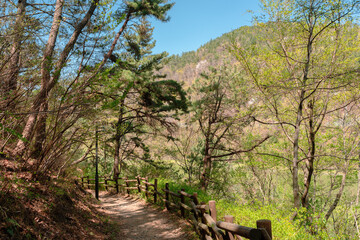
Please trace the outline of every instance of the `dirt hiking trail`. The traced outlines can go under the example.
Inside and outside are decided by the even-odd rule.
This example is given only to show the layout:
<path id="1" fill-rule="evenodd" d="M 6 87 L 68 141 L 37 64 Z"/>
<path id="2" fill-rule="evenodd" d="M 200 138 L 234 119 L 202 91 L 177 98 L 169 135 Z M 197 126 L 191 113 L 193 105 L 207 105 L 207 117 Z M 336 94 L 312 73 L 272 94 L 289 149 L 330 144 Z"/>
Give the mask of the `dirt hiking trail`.
<path id="1" fill-rule="evenodd" d="M 164 210 L 159 209 L 146 203 L 144 200 L 136 198 L 132 196 L 122 195 L 108 195 L 103 193 L 99 195 L 101 203 L 97 206 L 100 211 L 104 213 L 119 224 L 120 232 L 123 234 L 116 239 L 123 240 L 187 240 L 194 239 L 189 236 L 189 234 L 184 231 L 183 228 L 189 227 L 184 220 L 182 220 L 170 214 Z"/>

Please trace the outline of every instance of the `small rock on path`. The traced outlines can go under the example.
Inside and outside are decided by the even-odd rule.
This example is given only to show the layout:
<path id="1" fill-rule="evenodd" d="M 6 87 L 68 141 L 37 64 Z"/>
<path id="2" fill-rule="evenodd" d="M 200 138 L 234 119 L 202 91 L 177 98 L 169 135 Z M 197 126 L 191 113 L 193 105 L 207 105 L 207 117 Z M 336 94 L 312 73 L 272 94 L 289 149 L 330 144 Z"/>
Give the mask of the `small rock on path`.
<path id="1" fill-rule="evenodd" d="M 103 195 L 99 197 L 101 202 L 100 206 L 102 211 L 116 221 L 120 223 L 120 231 L 123 235 L 117 238 L 123 240 L 190 240 L 189 234 L 185 233 L 181 226 L 184 227 L 186 224 L 168 213 L 164 211 L 156 209 L 150 206 L 141 199 L 138 199 L 122 195 Z"/>

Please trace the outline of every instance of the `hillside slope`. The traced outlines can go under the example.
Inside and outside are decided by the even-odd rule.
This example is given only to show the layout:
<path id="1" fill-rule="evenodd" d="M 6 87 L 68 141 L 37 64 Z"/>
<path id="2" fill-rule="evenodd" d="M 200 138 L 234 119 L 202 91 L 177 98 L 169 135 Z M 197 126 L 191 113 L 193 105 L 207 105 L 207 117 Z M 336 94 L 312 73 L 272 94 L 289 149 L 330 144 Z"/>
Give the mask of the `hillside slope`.
<path id="1" fill-rule="evenodd" d="M 25 169 L 17 162 L 7 157 L 2 156 L 0 160 L 0 239 L 111 239 L 112 235 L 116 229 L 108 219 L 99 213 L 92 205 L 96 201 L 92 199 L 91 195 L 80 188 L 72 181 L 68 179 L 61 180 L 53 178 L 49 176 L 39 181 L 33 180 L 30 172 Z"/>

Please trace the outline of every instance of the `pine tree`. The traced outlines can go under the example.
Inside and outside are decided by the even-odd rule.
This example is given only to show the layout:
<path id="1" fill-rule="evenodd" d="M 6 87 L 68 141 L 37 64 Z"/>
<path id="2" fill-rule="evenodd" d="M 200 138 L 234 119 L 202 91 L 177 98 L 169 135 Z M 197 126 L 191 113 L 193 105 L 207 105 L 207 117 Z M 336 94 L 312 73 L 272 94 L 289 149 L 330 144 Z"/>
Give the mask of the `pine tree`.
<path id="1" fill-rule="evenodd" d="M 115 130 L 114 139 L 115 147 L 113 172 L 115 178 L 120 174 L 119 167 L 124 157 L 129 157 L 133 155 L 145 161 L 149 162 L 149 156 L 148 149 L 143 142 L 141 137 L 146 133 L 148 128 L 158 131 L 157 126 L 163 126 L 170 132 L 175 125 L 173 120 L 179 111 L 186 112 L 187 110 L 186 95 L 180 84 L 172 80 L 164 80 L 166 76 L 157 74 L 166 58 L 168 53 L 152 54 L 152 50 L 156 43 L 152 38 L 153 29 L 144 16 L 137 24 L 124 35 L 124 51 L 117 54 L 112 55 L 111 59 L 116 64 L 106 72 L 112 77 L 108 81 L 112 82 L 107 86 L 121 85 L 120 90 L 113 88 L 108 89 L 112 94 L 117 96 L 115 100 L 111 100 L 105 104 L 112 108 L 117 107 L 117 120 L 114 126 Z M 143 156 L 137 155 L 135 149 L 142 148 Z"/>

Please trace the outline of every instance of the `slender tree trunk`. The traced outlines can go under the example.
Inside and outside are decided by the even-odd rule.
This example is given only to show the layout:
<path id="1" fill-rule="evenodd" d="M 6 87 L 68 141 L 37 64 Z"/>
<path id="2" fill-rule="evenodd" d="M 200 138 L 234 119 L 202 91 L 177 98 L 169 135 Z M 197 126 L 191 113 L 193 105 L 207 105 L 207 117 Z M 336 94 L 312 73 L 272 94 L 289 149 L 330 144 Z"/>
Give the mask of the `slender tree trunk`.
<path id="1" fill-rule="evenodd" d="M 315 150 L 316 152 L 315 146 L 316 148 L 315 138 L 316 132 L 315 134 L 314 119 L 314 104 L 313 100 L 309 102 L 310 115 L 309 118 L 309 135 L 310 155 L 309 157 L 306 161 L 306 171 L 304 185 L 305 186 L 304 191 L 301 198 L 303 207 L 308 208 L 310 186 L 314 170 Z"/>
<path id="2" fill-rule="evenodd" d="M 91 5 L 88 11 L 84 17 L 75 28 L 73 33 L 68 42 L 61 53 L 59 59 L 56 64 L 54 73 L 52 77 L 50 77 L 50 69 L 45 67 L 51 66 L 51 57 L 53 52 L 53 48 L 56 42 L 58 30 L 60 26 L 60 22 L 63 3 L 63 0 L 57 0 L 56 6 L 60 6 L 62 8 L 56 7 L 54 14 L 53 24 L 51 29 L 49 38 L 47 46 L 44 55 L 44 60 L 42 64 L 42 83 L 41 88 L 39 92 L 36 96 L 31 109 L 33 113 L 29 116 L 22 134 L 24 138 L 30 142 L 31 140 L 30 136 L 32 136 L 34 132 L 34 128 L 39 111 L 42 106 L 46 109 L 46 103 L 48 100 L 48 95 L 57 82 L 60 77 L 61 71 L 65 64 L 67 58 L 70 52 L 73 48 L 79 36 L 91 17 L 93 15 L 99 1 L 100 0 L 94 0 Z M 13 153 L 19 156 L 22 156 L 26 150 L 27 144 L 26 142 L 20 139 Z M 46 120 L 46 116 L 39 119 L 42 121 Z"/>
<path id="3" fill-rule="evenodd" d="M 113 169 L 113 175 L 114 179 L 117 179 L 120 174 L 120 170 L 119 167 L 121 163 L 120 155 L 121 139 L 124 135 L 124 133 L 121 128 L 122 122 L 123 124 L 124 110 L 124 98 L 123 98 L 120 104 L 120 108 L 118 120 L 116 124 L 115 144 L 114 162 Z"/>
<path id="4" fill-rule="evenodd" d="M 354 215 L 355 225 L 360 239 L 360 233 L 359 231 L 357 219 L 358 219 L 358 210 L 360 194 L 360 155 L 358 155 L 359 160 L 358 164 L 357 175 L 357 192 L 356 196 L 355 205 Z"/>
<path id="5" fill-rule="evenodd" d="M 357 207 L 359 205 L 360 191 L 360 153 L 359 155 L 358 169 L 357 178 L 358 178 L 357 181 L 357 190 L 356 199 L 355 203 Z"/>
<path id="6" fill-rule="evenodd" d="M 41 76 L 42 74 L 41 86 L 45 86 L 43 87 L 46 88 L 51 79 L 51 71 L 53 68 L 53 63 L 52 58 L 57 38 L 58 33 L 60 26 L 62 18 L 62 11 L 64 4 L 64 0 L 57 0 L 56 2 L 55 9 L 52 26 L 50 32 L 49 37 L 45 51 L 43 57 L 41 67 Z M 40 105 L 39 111 L 43 113 L 37 116 L 37 123 L 35 133 L 35 140 L 34 147 L 33 151 L 31 155 L 35 158 L 39 158 L 42 151 L 42 147 L 46 134 L 46 123 L 48 107 L 48 96 L 50 89 L 49 89 L 46 94 L 44 101 Z"/>
<path id="7" fill-rule="evenodd" d="M 207 140 L 206 139 L 205 148 L 203 162 L 203 169 L 201 175 L 200 183 L 201 185 L 201 189 L 204 191 L 206 191 L 208 187 L 210 178 L 211 171 L 212 165 L 211 153 L 209 147 L 209 141 Z"/>
<path id="8" fill-rule="evenodd" d="M 14 28 L 15 32 L 13 36 L 13 41 L 11 49 L 10 56 L 9 65 L 5 74 L 4 75 L 4 84 L 2 84 L 2 91 L 4 95 L 4 100 L 2 108 L 4 109 L 10 107 L 9 105 L 12 100 L 10 99 L 13 97 L 17 87 L 18 76 L 20 67 L 19 64 L 20 54 L 20 50 L 23 38 L 24 32 L 24 28 L 25 24 L 24 19 L 26 8 L 26 0 L 18 0 L 17 15 Z"/>
<path id="9" fill-rule="evenodd" d="M 115 150 L 114 157 L 113 174 L 113 178 L 116 179 L 117 179 L 120 174 L 119 166 L 120 164 L 120 138 L 115 137 Z"/>
<path id="10" fill-rule="evenodd" d="M 299 146 L 300 130 L 303 112 L 304 101 L 305 101 L 306 86 L 310 69 L 310 63 L 312 52 L 312 45 L 313 37 L 312 35 L 313 31 L 313 27 L 311 22 L 309 28 L 309 33 L 307 41 L 307 54 L 305 60 L 305 64 L 303 70 L 303 76 L 301 84 L 301 88 L 300 92 L 299 101 L 295 126 L 295 130 L 293 148 L 293 187 L 294 207 L 298 210 L 301 206 L 301 202 L 299 182 L 298 176 L 299 154 Z M 310 188 L 310 182 L 308 186 Z"/>
<path id="11" fill-rule="evenodd" d="M 343 171 L 342 179 L 339 190 L 335 198 L 333 203 L 330 207 L 328 211 L 325 216 L 325 219 L 328 220 L 332 213 L 334 211 L 338 204 L 340 200 L 343 193 L 346 181 L 346 178 L 348 170 L 348 160 L 345 161 L 347 161 L 345 167 L 346 168 L 344 172 Z"/>
<path id="12" fill-rule="evenodd" d="M 299 147 L 300 129 L 300 125 L 302 117 L 303 105 L 303 101 L 301 100 L 298 107 L 297 117 L 295 125 L 295 129 L 293 146 L 293 150 L 292 171 L 292 180 L 294 205 L 295 208 L 298 209 L 301 207 L 300 191 L 299 184 L 299 178 L 298 174 L 299 168 Z M 305 92 L 304 90 L 301 90 L 300 99 L 304 99 Z"/>
<path id="13" fill-rule="evenodd" d="M 84 155 L 80 158 L 71 163 L 71 167 L 72 166 L 76 165 L 82 162 L 86 159 L 88 155 L 93 149 L 92 146 L 94 145 L 90 145 L 90 146 Z"/>
<path id="14" fill-rule="evenodd" d="M 207 155 L 208 156 L 204 156 L 203 163 L 204 164 L 203 169 L 201 176 L 201 189 L 204 191 L 206 191 L 208 187 L 210 178 L 211 170 L 212 165 L 211 156 Z"/>
<path id="15" fill-rule="evenodd" d="M 36 159 L 38 159 L 41 155 L 43 148 L 43 144 L 45 140 L 46 136 L 46 123 L 48 107 L 48 102 L 46 101 L 41 105 L 39 111 L 42 113 L 37 116 L 37 123 L 35 127 L 35 137 L 33 149 L 31 153 L 31 156 Z"/>

